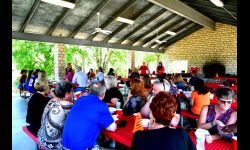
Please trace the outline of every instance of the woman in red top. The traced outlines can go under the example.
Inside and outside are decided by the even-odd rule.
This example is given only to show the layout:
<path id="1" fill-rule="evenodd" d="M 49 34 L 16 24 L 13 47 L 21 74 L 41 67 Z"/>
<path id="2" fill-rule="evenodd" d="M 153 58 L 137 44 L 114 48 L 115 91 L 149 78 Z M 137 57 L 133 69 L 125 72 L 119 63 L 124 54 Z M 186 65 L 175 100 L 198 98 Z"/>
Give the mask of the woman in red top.
<path id="1" fill-rule="evenodd" d="M 163 65 L 162 66 L 162 62 L 159 62 L 158 66 L 157 67 L 157 77 L 160 78 L 161 78 L 163 73 L 164 73 L 165 69 Z"/>
<path id="2" fill-rule="evenodd" d="M 143 62 L 143 66 L 142 64 L 139 69 L 140 71 L 140 75 L 142 76 L 143 74 L 143 76 L 147 74 L 148 68 L 148 67 L 145 62 Z"/>

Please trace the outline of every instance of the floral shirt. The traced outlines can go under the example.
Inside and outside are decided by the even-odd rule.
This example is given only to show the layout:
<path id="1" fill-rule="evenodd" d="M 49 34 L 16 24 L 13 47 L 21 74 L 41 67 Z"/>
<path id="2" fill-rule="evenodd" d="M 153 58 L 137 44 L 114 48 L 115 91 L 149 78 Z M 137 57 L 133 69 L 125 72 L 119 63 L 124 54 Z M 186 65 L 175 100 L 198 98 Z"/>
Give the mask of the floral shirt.
<path id="1" fill-rule="evenodd" d="M 52 100 L 49 101 L 44 110 L 41 121 L 41 126 L 38 132 L 38 139 L 41 144 L 42 147 L 53 150 L 58 150 L 62 149 L 62 134 L 64 123 L 69 112 L 71 108 L 73 103 L 68 101 L 60 101 L 52 99 Z"/>

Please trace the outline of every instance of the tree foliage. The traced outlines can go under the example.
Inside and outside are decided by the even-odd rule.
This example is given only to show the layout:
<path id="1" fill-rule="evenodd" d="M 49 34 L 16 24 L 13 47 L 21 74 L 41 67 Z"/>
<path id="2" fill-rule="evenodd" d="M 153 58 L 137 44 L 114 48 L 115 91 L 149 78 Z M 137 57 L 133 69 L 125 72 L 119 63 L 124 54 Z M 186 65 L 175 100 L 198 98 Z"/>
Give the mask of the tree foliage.
<path id="1" fill-rule="evenodd" d="M 31 70 L 32 69 L 38 69 L 38 68 L 46 71 L 47 76 L 53 78 L 54 76 L 54 56 L 52 51 L 53 45 L 53 44 L 46 43 L 42 42 L 26 41 L 20 40 L 14 40 L 13 38 L 12 43 L 12 57 L 16 66 L 16 69 L 20 70 L 23 69 Z"/>
<path id="2" fill-rule="evenodd" d="M 127 64 L 128 52 L 125 50 L 120 50 L 105 48 L 98 47 L 82 46 L 74 46 L 70 45 L 72 46 L 66 46 L 66 64 L 70 62 L 72 63 L 73 68 L 75 68 L 78 66 L 82 66 L 84 67 L 86 72 L 89 71 L 85 69 L 95 68 L 94 69 L 94 71 L 97 67 L 101 66 L 106 74 L 110 68 L 112 67 L 116 71 L 118 75 L 120 75 L 124 76 L 126 73 L 126 68 Z"/>
<path id="3" fill-rule="evenodd" d="M 150 63 L 151 62 L 155 62 L 156 60 L 157 63 L 161 61 L 165 58 L 165 55 L 160 53 L 146 53 L 144 56 L 144 58 L 145 62 Z"/>

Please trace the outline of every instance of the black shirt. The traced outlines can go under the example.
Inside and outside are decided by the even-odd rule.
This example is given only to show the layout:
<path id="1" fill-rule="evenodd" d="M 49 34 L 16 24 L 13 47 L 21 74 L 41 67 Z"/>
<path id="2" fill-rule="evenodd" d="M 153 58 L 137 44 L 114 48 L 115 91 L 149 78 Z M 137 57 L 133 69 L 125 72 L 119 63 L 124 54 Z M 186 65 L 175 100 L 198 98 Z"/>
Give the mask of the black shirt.
<path id="1" fill-rule="evenodd" d="M 41 125 L 41 119 L 44 109 L 48 102 L 50 98 L 46 97 L 45 97 L 41 94 L 36 92 L 31 98 L 28 103 L 28 107 L 27 111 L 26 122 L 30 124 L 30 126 L 28 126 L 28 128 L 33 134 L 37 135 L 37 133 Z"/>
<path id="2" fill-rule="evenodd" d="M 120 90 L 114 87 L 111 88 L 107 90 L 106 91 L 105 96 L 103 100 L 103 101 L 107 103 L 111 103 L 111 99 L 113 98 L 117 98 L 120 99 L 121 104 L 121 108 L 124 104 L 123 96 L 122 93 L 119 91 Z"/>
<path id="3" fill-rule="evenodd" d="M 139 131 L 135 132 L 134 137 L 133 135 L 132 145 L 130 150 L 196 150 L 195 146 L 185 129 L 180 128 L 174 129 L 166 127 L 163 128 L 151 130 Z"/>

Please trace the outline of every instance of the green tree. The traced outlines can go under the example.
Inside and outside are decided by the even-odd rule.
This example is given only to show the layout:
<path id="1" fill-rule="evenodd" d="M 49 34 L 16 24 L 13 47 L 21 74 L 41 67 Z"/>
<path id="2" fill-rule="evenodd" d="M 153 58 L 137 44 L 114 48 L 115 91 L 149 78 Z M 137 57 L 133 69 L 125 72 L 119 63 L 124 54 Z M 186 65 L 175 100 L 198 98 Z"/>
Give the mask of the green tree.
<path id="1" fill-rule="evenodd" d="M 89 56 L 88 52 L 89 51 L 84 48 L 86 47 L 82 47 L 75 45 L 66 45 L 66 55 L 65 62 L 66 60 L 65 64 L 70 63 L 72 63 L 73 68 L 76 68 L 78 66 L 84 67 L 85 68 L 92 63 L 92 62 Z"/>
<path id="2" fill-rule="evenodd" d="M 16 69 L 20 70 L 23 69 L 31 70 L 32 69 L 40 69 L 45 70 L 48 78 L 54 78 L 54 56 L 52 51 L 53 45 L 53 44 L 46 43 L 42 42 L 26 41 L 22 40 L 17 40 L 13 39 L 12 42 L 12 58 L 16 66 Z"/>
<path id="3" fill-rule="evenodd" d="M 91 47 L 90 51 L 91 51 L 90 55 L 94 60 L 95 61 L 97 66 L 101 66 L 103 68 L 104 72 L 106 72 L 108 71 L 108 67 L 113 67 L 114 69 L 114 66 L 118 67 L 118 66 L 127 62 L 127 60 L 126 59 L 128 54 L 127 51 L 121 50 L 112 49 L 106 48 L 95 47 Z M 120 72 L 118 73 L 121 73 L 121 69 Z"/>
<path id="4" fill-rule="evenodd" d="M 165 57 L 165 54 L 157 53 L 146 53 L 144 56 L 144 58 L 145 62 L 149 63 L 153 62 L 157 62 L 158 65 L 158 62 L 162 61 Z"/>

